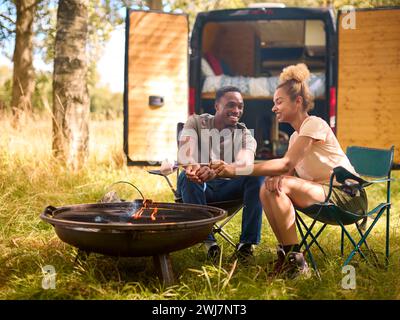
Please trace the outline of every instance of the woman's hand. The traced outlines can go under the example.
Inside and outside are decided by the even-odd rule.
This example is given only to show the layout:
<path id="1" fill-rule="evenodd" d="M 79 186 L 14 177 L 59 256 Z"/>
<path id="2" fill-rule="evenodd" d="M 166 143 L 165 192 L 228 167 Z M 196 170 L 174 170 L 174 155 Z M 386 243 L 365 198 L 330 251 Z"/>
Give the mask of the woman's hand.
<path id="1" fill-rule="evenodd" d="M 174 172 L 174 167 L 173 163 L 169 162 L 167 159 L 162 161 L 160 169 L 160 173 L 165 176 L 167 176 Z"/>
<path id="2" fill-rule="evenodd" d="M 220 160 L 219 160 L 211 163 L 211 169 L 213 169 L 217 177 L 227 177 L 225 178 L 235 177 L 235 168 L 233 165 L 225 163 L 224 161 Z"/>
<path id="3" fill-rule="evenodd" d="M 266 188 L 269 192 L 281 192 L 282 190 L 282 177 L 284 176 L 267 176 L 265 179 L 264 184 Z"/>

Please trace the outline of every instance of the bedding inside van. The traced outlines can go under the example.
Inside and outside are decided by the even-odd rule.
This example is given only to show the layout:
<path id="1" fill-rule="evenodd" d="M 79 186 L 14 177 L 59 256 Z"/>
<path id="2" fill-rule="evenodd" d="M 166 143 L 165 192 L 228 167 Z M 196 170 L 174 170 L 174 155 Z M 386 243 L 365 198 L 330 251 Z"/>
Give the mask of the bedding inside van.
<path id="1" fill-rule="evenodd" d="M 225 75 L 210 75 L 205 78 L 201 93 L 214 93 L 219 88 L 230 85 L 239 88 L 242 93 L 243 94 L 249 97 L 262 97 L 271 98 L 278 84 L 279 76 L 265 77 L 250 77 L 238 76 L 234 77 Z M 312 73 L 310 78 L 309 85 L 311 92 L 314 97 L 323 97 L 325 93 L 325 73 Z"/>

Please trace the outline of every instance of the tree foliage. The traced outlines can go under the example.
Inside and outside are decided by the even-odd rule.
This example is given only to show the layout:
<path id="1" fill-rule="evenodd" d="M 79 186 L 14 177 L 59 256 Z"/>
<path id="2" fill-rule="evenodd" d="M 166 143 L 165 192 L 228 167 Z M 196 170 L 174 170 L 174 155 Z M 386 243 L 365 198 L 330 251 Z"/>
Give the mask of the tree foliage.
<path id="1" fill-rule="evenodd" d="M 336 10 L 338 10 L 346 5 L 351 5 L 357 8 L 369 8 L 385 6 L 400 6 L 400 0 L 270 0 L 266 1 L 248 0 L 217 0 L 213 1 L 193 0 L 168 0 L 164 2 L 169 5 L 174 10 L 178 10 L 188 14 L 191 27 L 192 27 L 197 13 L 220 9 L 237 8 L 243 8 L 248 7 L 249 4 L 254 3 L 280 3 L 284 4 L 288 7 L 313 7 L 330 6 Z"/>
<path id="2" fill-rule="evenodd" d="M 90 0 L 88 8 L 88 45 L 87 50 L 89 54 L 89 61 L 96 61 L 100 56 L 105 43 L 109 40 L 111 33 L 115 27 L 123 23 L 124 19 L 121 11 L 125 6 L 125 2 L 121 0 Z M 45 0 L 47 4 L 40 13 L 41 19 L 41 23 L 37 30 L 38 34 L 42 34 L 40 38 L 43 44 L 43 56 L 46 62 L 51 62 L 54 57 L 54 43 L 56 27 L 56 23 L 57 1 L 53 0 Z"/>
<path id="3" fill-rule="evenodd" d="M 15 32 L 16 12 L 16 8 L 13 2 L 9 0 L 0 0 L 0 43 L 5 43 L 10 37 L 14 37 Z M 1 53 L 9 56 L 8 53 L 3 46 L 0 46 Z"/>

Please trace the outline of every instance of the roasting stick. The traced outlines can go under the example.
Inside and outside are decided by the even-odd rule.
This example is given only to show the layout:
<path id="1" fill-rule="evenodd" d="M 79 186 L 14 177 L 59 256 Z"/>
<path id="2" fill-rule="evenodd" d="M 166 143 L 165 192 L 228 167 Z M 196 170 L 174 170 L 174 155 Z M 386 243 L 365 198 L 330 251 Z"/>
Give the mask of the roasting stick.
<path id="1" fill-rule="evenodd" d="M 165 176 L 166 176 L 172 173 L 178 168 L 184 169 L 188 167 L 189 166 L 197 165 L 202 166 L 210 166 L 210 163 L 193 163 L 189 164 L 177 163 L 173 164 L 167 161 L 163 161 L 161 164 L 160 171 L 161 174 Z"/>
<path id="2" fill-rule="evenodd" d="M 210 163 L 197 163 L 183 164 L 179 164 L 179 163 L 177 164 L 173 167 L 187 168 L 185 167 L 198 165 L 201 166 L 209 166 L 212 164 Z"/>
<path id="3" fill-rule="evenodd" d="M 176 164 L 172 165 L 172 164 L 166 161 L 163 161 L 162 163 L 158 174 L 160 174 L 167 178 L 167 181 L 171 189 L 175 192 L 173 187 L 167 176 L 171 174 L 178 168 L 184 169 L 188 167 L 190 165 L 211 166 L 212 161 L 211 161 L 207 163 L 202 163 L 182 164 L 180 163 Z M 218 179 L 227 180 L 231 180 L 231 178 L 220 178 Z"/>

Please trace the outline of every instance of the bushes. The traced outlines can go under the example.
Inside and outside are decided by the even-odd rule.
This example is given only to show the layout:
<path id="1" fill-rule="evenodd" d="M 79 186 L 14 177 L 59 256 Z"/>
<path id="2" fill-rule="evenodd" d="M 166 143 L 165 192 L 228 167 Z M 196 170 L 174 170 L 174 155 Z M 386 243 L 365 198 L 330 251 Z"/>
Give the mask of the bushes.
<path id="1" fill-rule="evenodd" d="M 2 110 L 6 109 L 9 105 L 11 101 L 11 95 L 12 93 L 11 88 L 12 84 L 11 81 L 12 75 L 12 71 L 9 67 L 5 66 L 0 66 L 0 110 Z"/>
<path id="2" fill-rule="evenodd" d="M 90 90 L 90 110 L 92 117 L 97 119 L 100 118 L 113 119 L 118 117 L 122 117 L 123 111 L 123 106 L 122 93 L 115 93 L 111 92 L 109 88 L 105 86 L 100 87 L 95 87 Z"/>
<path id="3" fill-rule="evenodd" d="M 90 100 L 90 110 L 92 119 L 114 119 L 118 117 L 122 117 L 123 112 L 122 93 L 113 93 L 107 86 L 89 85 Z M 52 73 L 47 71 L 38 71 L 36 74 L 35 88 L 32 97 L 33 112 L 40 113 L 52 110 Z M 10 110 L 11 106 L 12 90 L 12 70 L 6 66 L 2 66 L 0 69 L 0 110 Z"/>

